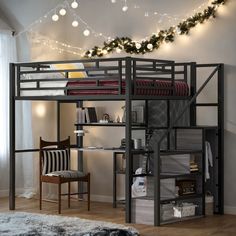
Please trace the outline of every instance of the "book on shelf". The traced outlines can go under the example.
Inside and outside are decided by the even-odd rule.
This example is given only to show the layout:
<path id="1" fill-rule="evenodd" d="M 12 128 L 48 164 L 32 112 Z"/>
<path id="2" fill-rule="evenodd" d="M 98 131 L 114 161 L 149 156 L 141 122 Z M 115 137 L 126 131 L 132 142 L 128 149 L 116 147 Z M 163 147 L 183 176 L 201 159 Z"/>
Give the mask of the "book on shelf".
<path id="1" fill-rule="evenodd" d="M 80 123 L 89 123 L 98 122 L 97 117 L 96 111 L 95 107 L 86 107 L 84 108 L 77 108 L 77 122 Z"/>
<path id="2" fill-rule="evenodd" d="M 85 113 L 84 108 L 77 108 L 77 122 L 80 123 L 85 123 Z"/>
<path id="3" fill-rule="evenodd" d="M 98 122 L 96 111 L 95 107 L 86 107 L 85 110 L 85 114 L 86 122 L 89 123 Z"/>
<path id="4" fill-rule="evenodd" d="M 132 109 L 133 113 L 134 111 L 136 115 L 135 114 L 136 118 L 134 119 L 133 117 L 132 121 L 135 123 L 144 123 L 145 121 L 144 116 L 145 118 L 145 110 L 144 106 L 140 105 L 138 106 L 134 106 Z"/>

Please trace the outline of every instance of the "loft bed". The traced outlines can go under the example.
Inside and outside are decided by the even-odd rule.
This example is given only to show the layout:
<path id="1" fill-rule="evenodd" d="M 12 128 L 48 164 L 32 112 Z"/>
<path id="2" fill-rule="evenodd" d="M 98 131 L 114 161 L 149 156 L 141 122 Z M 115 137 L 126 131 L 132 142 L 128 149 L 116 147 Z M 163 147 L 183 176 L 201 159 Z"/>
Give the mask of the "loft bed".
<path id="1" fill-rule="evenodd" d="M 125 218 L 127 223 L 133 222 L 140 223 L 136 220 L 131 189 L 133 178 L 138 176 L 133 174 L 133 156 L 139 153 L 132 149 L 132 101 L 139 100 L 145 100 L 145 123 L 144 128 L 146 134 L 149 129 L 148 121 L 150 101 L 166 101 L 166 127 L 152 127 L 152 129 L 161 129 L 165 131 L 150 150 L 141 150 L 141 154 L 152 153 L 153 163 L 153 171 L 152 176 L 155 180 L 154 189 L 152 223 L 157 226 L 163 223 L 161 219 L 161 205 L 171 201 L 182 202 L 189 197 L 170 199 L 166 201 L 161 200 L 161 192 L 160 188 L 162 175 L 160 167 L 162 156 L 189 153 L 194 153 L 194 150 L 185 150 L 182 145 L 179 149 L 177 137 L 182 129 L 193 130 L 201 129 L 202 154 L 201 169 L 205 168 L 204 157 L 205 153 L 203 145 L 205 139 L 210 139 L 218 147 L 214 153 L 215 157 L 214 183 L 211 187 L 214 194 L 214 212 L 223 214 L 223 149 L 224 145 L 223 136 L 224 125 L 223 79 L 224 73 L 222 64 L 196 64 L 195 62 L 179 63 L 169 60 L 163 60 L 126 57 L 122 58 L 96 59 L 67 61 L 56 61 L 21 63 L 10 63 L 10 185 L 9 206 L 10 210 L 15 210 L 15 161 L 16 153 L 31 152 L 38 152 L 40 149 L 33 149 L 15 150 L 15 120 L 18 116 L 15 112 L 15 101 L 20 100 L 26 100 L 57 101 L 57 139 L 60 140 L 60 103 L 75 103 L 78 108 L 83 106 L 83 101 L 125 101 L 125 114 L 126 118 L 125 127 L 125 146 L 126 166 L 125 179 L 126 185 L 125 197 L 126 209 Z M 197 107 L 217 107 L 217 125 L 212 127 L 202 126 L 197 126 Z M 197 103 L 198 96 L 215 75 L 217 76 L 217 103 Z M 205 215 L 205 194 L 204 171 L 200 175 L 201 193 L 188 198 L 200 198 L 201 202 L 198 216 Z M 201 86 L 197 88 L 197 71 L 202 68 L 210 68 L 211 72 L 209 76 Z M 177 115 L 173 118 L 170 101 L 186 101 Z M 187 126 L 177 127 L 178 122 L 187 111 L 189 115 L 189 120 Z M 78 168 L 82 171 L 83 159 L 83 152 L 78 151 Z M 75 146 L 79 148 L 83 147 L 83 137 L 77 137 Z M 171 146 L 171 137 L 174 130 L 175 134 L 175 143 Z M 161 144 L 167 139 L 167 147 L 162 151 Z M 210 137 L 208 130 L 212 130 L 213 127 L 215 138 Z M 82 129 L 84 124 L 77 124 L 77 129 Z"/>

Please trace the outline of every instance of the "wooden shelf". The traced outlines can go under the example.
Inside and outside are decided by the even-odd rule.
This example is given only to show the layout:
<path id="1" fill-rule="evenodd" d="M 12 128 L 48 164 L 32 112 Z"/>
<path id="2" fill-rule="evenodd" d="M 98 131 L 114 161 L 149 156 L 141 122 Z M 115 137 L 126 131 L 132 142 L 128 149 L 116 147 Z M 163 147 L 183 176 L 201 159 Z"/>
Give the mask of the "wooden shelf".
<path id="1" fill-rule="evenodd" d="M 191 216 L 179 218 L 175 218 L 170 220 L 162 221 L 161 224 L 162 225 L 173 223 L 181 222 L 189 220 L 198 219 L 203 217 L 203 215 L 194 215 L 196 216 Z"/>
<path id="2" fill-rule="evenodd" d="M 187 150 L 180 149 L 182 150 L 161 150 L 160 153 L 161 156 L 171 155 L 186 154 L 200 154 L 204 152 L 201 150 L 192 150 L 188 149 L 190 150 L 185 149 Z"/>
<path id="3" fill-rule="evenodd" d="M 93 122 L 95 123 L 76 123 L 73 125 L 78 126 L 104 126 L 111 127 L 115 126 L 120 127 L 125 127 L 126 125 L 126 123 L 122 123 L 122 122 L 119 123 L 115 122 L 103 123 L 95 122 L 97 123 Z M 131 127 L 133 127 L 145 128 L 145 124 L 143 123 L 135 123 L 131 125 L 133 126 Z"/>
<path id="4" fill-rule="evenodd" d="M 187 177 L 185 178 L 192 177 L 201 176 L 202 173 L 200 172 L 192 172 L 188 174 L 184 174 L 168 173 L 161 173 L 160 176 L 161 179 L 178 178 L 183 178 Z"/>
<path id="5" fill-rule="evenodd" d="M 180 201 L 187 200 L 191 199 L 200 198 L 204 195 L 202 194 L 188 194 L 190 195 L 180 196 L 175 198 L 165 199 L 161 199 L 161 204 L 164 203 L 170 202 L 173 201 Z"/>
<path id="6" fill-rule="evenodd" d="M 131 152 L 133 154 L 148 154 L 149 153 L 150 154 L 155 152 L 152 150 L 138 149 L 132 149 Z"/>

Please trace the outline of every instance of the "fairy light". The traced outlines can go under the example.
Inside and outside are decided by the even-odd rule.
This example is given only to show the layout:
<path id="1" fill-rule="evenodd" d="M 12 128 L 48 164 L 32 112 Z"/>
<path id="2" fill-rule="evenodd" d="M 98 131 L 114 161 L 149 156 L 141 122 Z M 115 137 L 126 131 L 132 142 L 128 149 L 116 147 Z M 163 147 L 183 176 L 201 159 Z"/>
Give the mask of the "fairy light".
<path id="1" fill-rule="evenodd" d="M 118 47 L 117 49 L 116 47 L 116 52 L 119 53 L 121 53 L 122 50 Z"/>
<path id="2" fill-rule="evenodd" d="M 71 3 L 71 7 L 74 9 L 78 8 L 78 4 L 76 0 L 75 0 Z"/>
<path id="3" fill-rule="evenodd" d="M 153 44 L 149 43 L 147 46 L 148 49 L 151 50 L 153 49 Z"/>
<path id="4" fill-rule="evenodd" d="M 90 32 L 87 28 L 86 31 L 85 29 L 83 33 L 84 35 L 85 36 L 89 36 L 90 34 Z"/>
<path id="5" fill-rule="evenodd" d="M 55 13 L 56 14 L 52 15 L 52 20 L 56 22 L 57 21 L 59 20 L 59 16 Z"/>
<path id="6" fill-rule="evenodd" d="M 74 20 L 72 23 L 73 28 L 74 27 L 78 27 L 79 24 L 77 20 Z"/>
<path id="7" fill-rule="evenodd" d="M 125 12 L 128 10 L 127 1 L 128 0 L 125 0 L 125 4 L 122 8 L 122 11 Z"/>
<path id="8" fill-rule="evenodd" d="M 137 42 L 135 45 L 136 48 L 139 49 L 141 48 L 141 44 Z"/>
<path id="9" fill-rule="evenodd" d="M 59 13 L 61 16 L 65 16 L 66 15 L 66 11 L 63 7 L 62 9 L 60 9 Z"/>
<path id="10" fill-rule="evenodd" d="M 82 47 L 77 47 L 69 44 L 48 38 L 37 33 L 32 33 L 29 35 L 31 38 L 31 42 L 34 43 L 41 45 L 45 45 L 46 46 L 52 50 L 59 52 L 60 54 L 63 53 L 67 53 L 75 55 L 82 57 L 84 56 L 84 49 L 80 48 Z"/>

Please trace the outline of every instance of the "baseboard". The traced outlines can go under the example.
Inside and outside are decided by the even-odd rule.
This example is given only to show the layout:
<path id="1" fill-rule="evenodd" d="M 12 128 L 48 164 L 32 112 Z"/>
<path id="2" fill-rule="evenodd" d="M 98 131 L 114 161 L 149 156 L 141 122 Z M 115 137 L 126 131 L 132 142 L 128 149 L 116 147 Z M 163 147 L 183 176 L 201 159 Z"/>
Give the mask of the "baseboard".
<path id="1" fill-rule="evenodd" d="M 0 197 L 5 197 L 9 196 L 9 190 L 0 190 Z"/>
<path id="2" fill-rule="evenodd" d="M 224 206 L 224 213 L 227 214 L 236 215 L 236 206 Z"/>
<path id="3" fill-rule="evenodd" d="M 28 198 L 32 198 L 31 197 L 33 194 L 34 192 L 35 194 L 36 190 L 32 188 L 16 188 L 16 196 L 24 197 Z M 8 197 L 9 195 L 9 190 L 0 190 L 0 197 Z"/>
<path id="4" fill-rule="evenodd" d="M 100 202 L 105 202 L 112 203 L 113 201 L 113 200 L 112 196 L 99 195 L 95 195 L 91 194 L 90 199 L 91 197 L 91 201 Z"/>

